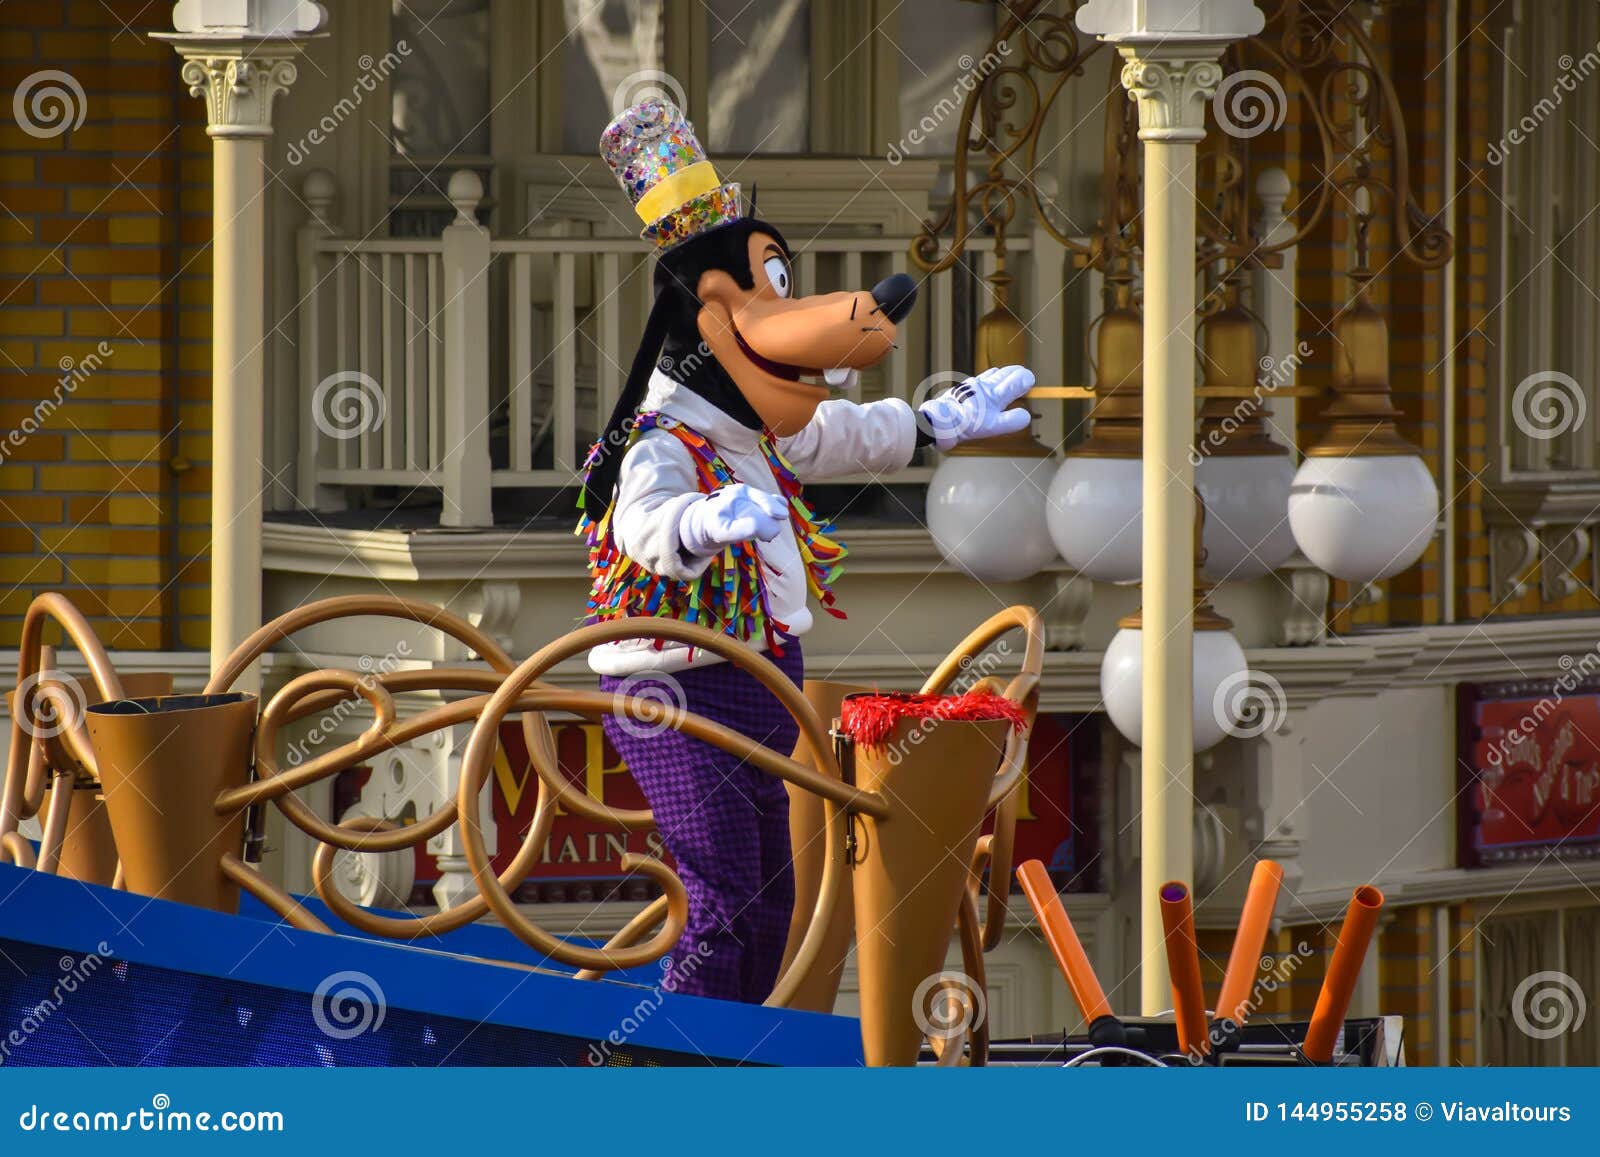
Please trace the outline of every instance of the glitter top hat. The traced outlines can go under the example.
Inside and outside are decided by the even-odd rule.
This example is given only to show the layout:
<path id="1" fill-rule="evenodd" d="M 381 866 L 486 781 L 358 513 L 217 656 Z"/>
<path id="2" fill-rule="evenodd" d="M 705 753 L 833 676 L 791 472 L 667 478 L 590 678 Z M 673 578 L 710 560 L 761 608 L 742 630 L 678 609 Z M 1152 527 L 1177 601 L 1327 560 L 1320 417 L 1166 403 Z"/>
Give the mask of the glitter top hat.
<path id="1" fill-rule="evenodd" d="M 607 127 L 600 138 L 600 153 L 618 179 L 645 225 L 640 236 L 662 250 L 716 227 L 741 218 L 739 184 L 721 182 L 684 114 L 673 103 L 655 96 L 622 111 Z"/>

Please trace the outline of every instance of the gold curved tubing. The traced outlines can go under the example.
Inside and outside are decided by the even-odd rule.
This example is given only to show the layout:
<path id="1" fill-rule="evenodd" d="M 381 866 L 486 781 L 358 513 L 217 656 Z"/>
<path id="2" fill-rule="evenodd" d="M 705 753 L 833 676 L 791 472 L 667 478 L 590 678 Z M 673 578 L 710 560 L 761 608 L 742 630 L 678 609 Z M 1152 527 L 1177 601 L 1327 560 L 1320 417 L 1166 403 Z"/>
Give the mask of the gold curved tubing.
<path id="1" fill-rule="evenodd" d="M 985 846 L 989 861 L 989 890 L 984 913 L 983 947 L 990 952 L 1002 942 L 1006 925 L 1014 864 L 1015 838 L 1020 799 L 1016 789 L 1025 770 L 1032 728 L 1037 715 L 1038 677 L 1024 672 L 1014 678 L 1004 693 L 1007 698 L 1023 704 L 1026 718 L 1024 730 L 1009 735 L 1005 755 L 990 796 L 989 806 L 996 812 L 993 832 Z"/>
<path id="2" fill-rule="evenodd" d="M 82 701 L 63 683 L 51 680 L 38 683 L 34 704 L 44 701 L 51 704 L 57 720 L 64 721 L 58 732 L 53 722 L 42 729 L 52 733 L 38 737 L 46 765 L 54 771 L 82 771 L 85 776 L 98 782 L 98 766 L 89 737 Z"/>
<path id="3" fill-rule="evenodd" d="M 30 736 L 30 746 L 22 805 L 18 819 L 26 819 L 36 815 L 43 804 L 44 793 L 52 777 L 45 756 L 43 745 L 36 736 Z"/>
<path id="4" fill-rule="evenodd" d="M 998 612 L 976 628 L 957 646 L 924 682 L 922 692 L 931 694 L 943 692 L 985 647 L 1010 630 L 1019 629 L 1027 636 L 1021 671 L 1041 677 L 1044 651 L 1044 635 L 1042 621 L 1035 608 L 1017 605 Z"/>
<path id="5" fill-rule="evenodd" d="M 20 819 L 27 819 L 37 814 L 43 803 L 43 794 L 53 777 L 40 740 L 36 734 L 31 734 L 28 766 Z M 56 650 L 52 645 L 45 644 L 40 647 L 40 670 L 52 670 L 56 668 Z M 19 709 L 18 698 L 14 690 L 6 695 L 10 711 L 15 715 Z"/>
<path id="6" fill-rule="evenodd" d="M 103 699 L 123 698 L 123 687 L 105 649 L 85 617 L 65 596 L 56 592 L 48 592 L 34 598 L 25 614 L 18 645 L 17 687 L 39 673 L 43 630 L 46 620 L 54 621 L 75 645 L 88 666 L 90 674 Z M 12 713 L 11 736 L 3 794 L 0 798 L 0 837 L 15 831 L 22 818 L 31 745 L 25 736 L 22 720 L 27 705 L 20 704 Z"/>
<path id="7" fill-rule="evenodd" d="M 299 929 L 333 935 L 332 929 L 301 905 L 291 896 L 274 885 L 229 852 L 221 857 L 220 866 L 223 875 L 248 892 L 291 925 Z"/>
<path id="8" fill-rule="evenodd" d="M 37 865 L 32 844 L 19 831 L 9 831 L 0 836 L 0 863 L 10 863 L 23 868 L 33 869 Z"/>
<path id="9" fill-rule="evenodd" d="M 654 899 L 607 941 L 604 947 L 611 950 L 633 946 L 650 929 L 660 922 L 666 913 L 667 906 L 665 895 Z M 606 969 L 582 969 L 575 974 L 575 979 L 586 980 L 602 979 L 606 974 Z"/>
<path id="10" fill-rule="evenodd" d="M 534 713 L 555 710 L 594 714 L 617 711 L 654 722 L 665 721 L 706 742 L 722 747 L 764 770 L 880 818 L 888 808 L 885 800 L 828 779 L 718 724 L 647 701 L 595 691 L 553 688 L 540 683 L 537 690 L 524 690 L 506 712 Z M 257 781 L 219 796 L 218 811 L 227 812 L 268 799 L 296 826 L 317 841 L 359 852 L 395 851 L 445 831 L 457 820 L 456 801 L 448 802 L 419 823 L 398 831 L 360 832 L 328 825 L 284 786 L 286 777 L 277 774 L 274 762 L 268 760 L 257 766 Z M 481 695 L 438 706 L 395 723 L 360 752 L 345 750 L 347 766 L 441 728 L 478 719 L 491 697 Z M 345 768 L 324 764 L 319 773 L 325 778 Z M 537 744 L 529 754 L 536 763 L 540 757 Z M 272 731 L 278 720 L 268 720 L 264 730 Z"/>
<path id="11" fill-rule="evenodd" d="M 935 1055 L 937 1067 L 959 1067 L 964 1059 L 972 1068 L 986 1065 L 990 1038 L 986 1007 L 984 1017 L 968 1025 L 961 1037 L 939 1038 L 929 1037 L 928 1042 Z M 978 992 L 986 993 L 987 981 L 977 911 L 976 895 L 975 888 L 963 892 L 957 923 L 964 973 Z"/>
<path id="12" fill-rule="evenodd" d="M 963 898 L 958 914 L 958 927 L 964 970 L 980 993 L 987 994 L 986 966 L 984 960 L 985 945 L 979 925 L 976 897 L 969 891 Z M 968 1064 L 972 1067 L 986 1067 L 989 1049 L 990 1033 L 986 1006 L 982 1018 L 975 1018 L 966 1033 L 969 1046 Z"/>
<path id="13" fill-rule="evenodd" d="M 262 801 L 271 801 L 290 822 L 319 842 L 354 851 L 369 852 L 396 851 L 443 832 L 456 822 L 455 800 L 448 801 L 422 821 L 403 829 L 363 832 L 357 829 L 333 826 L 324 821 L 284 785 L 286 777 L 277 774 L 275 762 L 269 760 L 256 766 L 258 780 L 219 796 L 218 811 L 227 812 Z M 345 747 L 346 765 L 323 765 L 320 775 L 329 777 L 374 755 L 401 745 L 441 728 L 473 720 L 489 698 L 481 695 L 446 704 L 395 722 L 361 752 Z M 277 721 L 269 721 L 267 731 L 274 729 Z"/>
<path id="14" fill-rule="evenodd" d="M 382 684 L 392 695 L 421 691 L 469 691 L 492 692 L 504 681 L 504 673 L 460 668 L 431 668 L 390 672 L 368 677 Z M 611 809 L 580 790 L 564 775 L 554 777 L 559 783 L 541 774 L 540 779 L 548 784 L 557 795 L 556 803 L 570 812 L 600 823 L 632 831 L 654 829 L 653 817 L 649 809 Z M 287 710 L 280 723 L 287 724 L 329 709 L 353 696 L 339 690 L 324 690 L 306 696 Z M 549 767 L 559 770 L 553 734 L 547 722 L 540 718 L 537 726 L 534 745 L 530 750 L 530 762 L 542 755 Z M 544 689 L 548 686 L 537 682 L 532 688 Z M 529 729 L 525 721 L 523 730 L 526 741 Z M 454 800 L 445 805 L 453 810 Z"/>
<path id="15" fill-rule="evenodd" d="M 58 773 L 55 778 L 54 789 L 42 831 L 36 866 L 39 871 L 53 874 L 57 871 L 68 827 L 69 814 L 73 796 L 73 774 L 69 771 Z"/>
<path id="16" fill-rule="evenodd" d="M 313 857 L 313 874 L 317 894 L 339 918 L 367 933 L 398 939 L 416 939 L 443 934 L 473 922 L 489 912 L 487 901 L 480 895 L 473 896 L 461 905 L 426 917 L 402 918 L 380 916 L 358 906 L 340 893 L 332 882 L 334 847 L 322 842 Z M 527 837 L 499 880 L 508 892 L 514 890 L 532 869 L 543 849 L 557 812 L 553 794 L 541 780 L 534 818 Z M 344 822 L 343 827 L 379 830 L 394 826 L 392 822 L 375 817 L 360 817 Z M 402 830 L 416 832 L 414 827 Z"/>
<path id="17" fill-rule="evenodd" d="M 239 675 L 277 642 L 309 626 L 339 618 L 368 616 L 395 618 L 420 623 L 455 639 L 483 658 L 492 670 L 503 676 L 512 670 L 514 663 L 496 641 L 464 619 L 436 605 L 391 595 L 346 595 L 321 600 L 290 610 L 252 633 L 228 657 L 207 683 L 207 692 L 227 691 Z M 548 780 L 562 808 L 595 822 L 636 830 L 653 827 L 653 818 L 647 810 L 616 811 L 577 789 L 563 774 Z M 523 724 L 524 738 L 531 752 L 541 745 L 541 721 L 524 717 Z M 388 680 L 399 674 L 403 679 L 387 684 L 399 691 L 406 675 L 423 676 L 420 672 L 394 672 L 381 678 Z M 421 684 L 408 688 L 415 690 L 434 689 L 431 685 Z"/>
<path id="18" fill-rule="evenodd" d="M 281 688 L 262 711 L 256 729 L 256 767 L 268 769 L 269 778 L 221 793 L 213 805 L 221 815 L 249 805 L 265 793 L 257 789 L 270 785 L 273 795 L 296 790 L 362 761 L 383 747 L 384 738 L 395 722 L 394 701 L 386 688 L 376 680 L 346 669 L 327 668 L 300 675 Z M 354 697 L 364 698 L 373 707 L 374 721 L 354 740 L 284 772 L 274 772 L 277 731 L 289 704 L 309 691 L 344 690 Z"/>
<path id="19" fill-rule="evenodd" d="M 832 775 L 832 779 L 700 717 L 629 696 L 567 692 L 551 705 L 570 710 L 587 702 L 643 721 L 664 723 L 742 756 L 762 769 L 825 796 L 830 848 L 841 853 L 829 860 L 842 860 L 842 833 L 835 805 L 843 800 L 880 817 L 887 809 L 886 800 L 843 786 L 823 725 L 796 686 L 758 652 L 728 637 L 691 624 L 667 619 L 631 619 L 592 624 L 553 642 L 523 662 L 492 697 L 470 736 L 463 758 L 458 794 L 458 813 L 469 866 L 495 914 L 533 947 L 561 961 L 587 968 L 625 969 L 658 957 L 669 947 L 659 935 L 641 948 L 583 950 L 560 941 L 523 918 L 489 869 L 479 817 L 470 805 L 486 778 L 495 743 L 495 729 L 530 684 L 561 660 L 604 642 L 637 637 L 683 642 L 715 653 L 749 672 L 777 695 Z M 791 998 L 794 986 L 820 953 L 825 923 L 837 898 L 838 863 L 829 862 L 811 926 L 799 954 L 766 1003 L 773 1004 Z M 671 902 L 668 914 L 676 916 L 677 903 Z M 648 872 L 651 860 L 637 865 Z"/>

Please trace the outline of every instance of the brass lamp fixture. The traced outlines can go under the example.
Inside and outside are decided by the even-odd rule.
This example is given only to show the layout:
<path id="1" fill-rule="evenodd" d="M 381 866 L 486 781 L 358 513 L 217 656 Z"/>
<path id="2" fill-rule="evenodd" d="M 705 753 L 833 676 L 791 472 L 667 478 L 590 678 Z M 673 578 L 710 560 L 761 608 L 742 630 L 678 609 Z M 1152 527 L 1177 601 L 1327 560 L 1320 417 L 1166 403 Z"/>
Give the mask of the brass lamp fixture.
<path id="1" fill-rule="evenodd" d="M 1049 450 L 1026 429 L 1013 434 L 970 442 L 946 453 L 930 481 L 925 515 L 929 531 L 944 556 L 963 571 L 983 581 L 1002 582 L 1027 578 L 1055 559 L 1055 547 L 1040 529 L 1045 520 L 1046 494 L 1056 465 Z M 997 268 L 988 278 L 994 305 L 978 322 L 975 334 L 975 371 L 1028 362 L 1026 328 L 1010 307 L 1011 275 L 1005 271 L 1003 227 L 996 237 Z"/>
<path id="2" fill-rule="evenodd" d="M 1215 610 L 1210 601 L 1211 586 L 1204 577 L 1204 529 L 1208 515 L 1204 501 L 1198 494 L 1195 526 L 1196 564 L 1194 583 L 1192 728 L 1196 753 L 1210 749 L 1235 730 L 1240 721 L 1240 710 L 1249 700 L 1239 693 L 1249 680 L 1247 658 L 1232 631 L 1233 623 Z M 1129 742 L 1139 746 L 1142 737 L 1143 629 L 1142 608 L 1118 621 L 1119 630 L 1108 645 L 1101 664 L 1101 695 L 1112 722 Z"/>
<path id="3" fill-rule="evenodd" d="M 1237 282 L 1231 278 L 1221 285 L 1221 308 L 1204 321 L 1202 332 L 1205 398 L 1201 406 L 1199 435 L 1194 448 L 1195 484 L 1209 511 L 1205 542 L 1205 575 L 1210 581 L 1243 580 L 1263 576 L 1286 562 L 1297 546 L 1285 515 L 1295 471 L 1288 446 L 1273 440 L 1268 431 L 1265 396 L 1272 387 L 1258 383 L 1260 323 L 1240 304 Z"/>
<path id="4" fill-rule="evenodd" d="M 1143 320 L 1133 303 L 1132 271 L 1125 265 L 1107 281 L 1111 305 L 1101 316 L 1096 337 L 1097 351 L 1091 433 L 1081 444 L 1069 451 L 1052 481 L 1048 496 L 1048 529 L 1057 549 L 1073 569 L 1093 579 L 1118 583 L 1135 581 L 1140 577 L 1142 520 Z"/>
<path id="5" fill-rule="evenodd" d="M 1420 559 L 1433 535 L 1440 508 L 1439 490 L 1421 457 L 1421 451 L 1401 436 L 1394 422 L 1403 415 L 1392 404 L 1389 377 L 1389 339 L 1386 319 L 1370 302 L 1367 288 L 1370 278 L 1364 268 L 1352 275 L 1356 287 L 1352 301 L 1335 323 L 1334 396 L 1321 417 L 1329 423 L 1324 437 L 1311 447 L 1293 482 L 1288 514 L 1295 538 L 1312 562 L 1331 575 L 1356 584 L 1369 584 L 1398 574 Z"/>
<path id="6" fill-rule="evenodd" d="M 1320 149 L 1323 184 L 1300 205 L 1295 220 L 1268 238 L 1255 235 L 1247 194 L 1260 132 L 1281 132 L 1278 126 L 1207 135 L 1209 181 L 1197 219 L 1196 269 L 1217 272 L 1222 305 L 1201 322 L 1205 364 L 1195 455 L 1196 484 L 1211 504 L 1207 576 L 1216 582 L 1254 578 L 1284 564 L 1297 544 L 1311 561 L 1333 576 L 1364 584 L 1391 577 L 1421 557 L 1437 514 L 1438 492 L 1418 451 L 1400 436 L 1390 395 L 1387 327 L 1367 288 L 1366 236 L 1371 202 L 1384 202 L 1393 255 L 1424 271 L 1444 267 L 1455 243 L 1438 218 L 1423 213 L 1411 187 L 1404 109 L 1359 13 L 1336 0 L 1283 0 L 1265 4 L 1266 27 L 1226 50 L 1225 70 L 1266 72 L 1306 111 L 1295 123 L 1306 144 Z M 1045 382 L 1055 367 L 1041 367 L 1034 398 L 1093 398 L 1091 434 L 1068 453 L 1049 489 L 1045 518 L 1050 538 L 1069 566 L 1096 581 L 1129 582 L 1140 578 L 1140 322 L 1132 288 L 1142 252 L 1138 124 L 1131 100 L 1107 100 L 1100 218 L 1087 240 L 1061 229 L 1033 174 L 1053 146 L 1043 135 L 1051 110 L 1064 85 L 1083 74 L 1103 42 L 1080 38 L 1073 11 L 1062 14 L 1047 0 L 1019 0 L 1006 6 L 996 39 L 1017 52 L 1014 64 L 983 78 L 966 97 L 956 146 L 952 202 L 912 243 L 912 259 L 931 273 L 951 268 L 980 230 L 989 233 L 1002 254 L 1006 229 L 1018 210 L 1107 282 L 1107 307 L 1101 319 L 1094 384 L 1089 390 Z M 1324 416 L 1329 425 L 1286 490 L 1295 431 L 1271 438 L 1263 397 L 1315 397 L 1321 391 L 1294 383 L 1294 364 L 1275 365 L 1269 385 L 1257 380 L 1263 363 L 1257 322 L 1241 301 L 1240 280 L 1309 238 L 1337 214 L 1349 219 L 1359 252 L 1352 301 L 1333 322 L 1333 398 Z M 992 280 L 997 305 L 978 330 L 979 344 L 994 359 L 1026 360 L 1021 329 L 1007 324 L 1009 277 Z M 1019 477 L 1036 478 L 1039 449 L 1030 437 L 1003 446 L 1012 459 L 1033 458 L 1034 466 L 994 466 L 997 446 L 979 447 L 975 473 L 1009 471 L 998 491 L 1011 495 Z M 973 502 L 960 515 L 968 526 L 1001 517 Z M 1005 512 L 1012 543 L 1038 537 Z M 1112 61 L 1108 92 L 1119 98 L 1119 61 Z M 930 525 L 948 495 L 930 496 Z"/>

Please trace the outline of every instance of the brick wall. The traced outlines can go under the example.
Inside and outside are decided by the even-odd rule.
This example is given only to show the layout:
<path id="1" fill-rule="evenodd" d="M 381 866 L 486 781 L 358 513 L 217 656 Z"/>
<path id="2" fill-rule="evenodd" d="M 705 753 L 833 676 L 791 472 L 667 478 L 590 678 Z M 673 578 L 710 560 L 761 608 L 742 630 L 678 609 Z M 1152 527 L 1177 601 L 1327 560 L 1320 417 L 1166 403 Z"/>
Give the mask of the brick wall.
<path id="1" fill-rule="evenodd" d="M 0 49 L 5 117 L 0 123 L 0 487 L 0 645 L 14 645 L 28 600 L 43 590 L 65 590 L 89 615 L 107 645 L 131 650 L 205 646 L 209 393 L 209 150 L 202 106 L 179 84 L 176 54 L 143 35 L 168 19 L 169 6 L 122 0 L 32 0 L 6 3 L 0 17 Z M 41 99 L 41 113 L 22 124 L 11 115 L 13 94 L 24 86 L 34 97 L 53 87 L 65 100 Z M 67 74 L 71 82 L 36 75 L 46 68 Z"/>

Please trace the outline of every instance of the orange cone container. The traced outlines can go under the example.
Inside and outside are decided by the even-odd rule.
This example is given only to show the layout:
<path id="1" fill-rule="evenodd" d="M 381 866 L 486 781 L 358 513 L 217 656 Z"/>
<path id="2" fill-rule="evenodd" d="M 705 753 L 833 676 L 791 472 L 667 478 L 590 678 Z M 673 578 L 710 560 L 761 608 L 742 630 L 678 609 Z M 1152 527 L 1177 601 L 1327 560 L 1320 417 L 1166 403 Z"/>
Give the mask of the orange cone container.
<path id="1" fill-rule="evenodd" d="M 70 767 L 53 768 L 38 810 L 40 815 L 50 816 L 58 805 L 53 802 L 58 790 L 72 793 L 56 847 L 47 838 L 40 850 L 40 868 L 50 864 L 56 874 L 88 883 L 111 887 L 115 877 L 118 858 L 96 770 L 73 761 Z M 170 695 L 174 676 L 165 672 L 141 672 L 121 675 L 122 689 L 127 697 Z M 85 706 L 104 701 L 93 680 L 86 683 L 56 672 L 72 702 Z M 55 659 L 50 648 L 45 648 L 44 669 L 53 669 Z M 69 726 L 82 730 L 86 721 L 76 717 Z M 12 710 L 16 710 L 15 691 L 6 695 Z M 61 753 L 63 745 L 51 744 L 50 749 Z"/>
<path id="2" fill-rule="evenodd" d="M 787 971 L 806 933 L 821 884 L 826 843 L 823 800 L 819 796 L 788 783 L 789 817 L 795 885 L 795 903 L 781 974 Z M 833 1012 L 853 930 L 851 876 L 847 871 L 818 961 L 800 983 L 788 1007 L 820 1012 Z M 849 694 L 866 693 L 870 689 L 847 683 L 805 679 L 803 693 L 824 723 L 831 725 L 838 718 L 843 699 Z M 820 766 L 803 734 L 792 757 L 799 762 L 815 768 Z"/>
<path id="3" fill-rule="evenodd" d="M 1321 1064 L 1331 1063 L 1336 1040 L 1343 1024 L 1365 956 L 1376 930 L 1378 916 L 1385 902 L 1380 889 L 1367 885 L 1355 889 L 1342 926 L 1307 1032 L 1302 1051 L 1308 1060 Z"/>
<path id="4" fill-rule="evenodd" d="M 1230 1024 L 1235 1028 L 1243 1026 L 1252 1008 L 1252 995 L 1283 875 L 1281 866 L 1274 861 L 1262 860 L 1255 865 L 1216 1007 L 1218 1021 Z"/>
<path id="5" fill-rule="evenodd" d="M 1190 894 L 1187 885 L 1174 881 L 1163 885 L 1159 894 L 1174 1005 L 1175 1021 L 1180 1051 L 1193 1060 L 1203 1058 L 1209 1050 L 1208 1027 Z"/>
<path id="6" fill-rule="evenodd" d="M 854 903 L 863 1044 L 868 1065 L 914 1065 L 931 1013 L 919 1005 L 939 997 L 939 980 L 968 877 L 970 863 L 1013 718 L 933 718 L 902 714 L 880 735 L 853 722 L 852 713 L 883 706 L 884 701 L 957 697 L 851 696 L 844 701 L 842 731 L 853 738 L 848 747 L 857 787 L 885 798 L 890 812 L 882 821 L 862 814 L 855 819 Z"/>
<path id="7" fill-rule="evenodd" d="M 238 910 L 238 886 L 223 874 L 222 858 L 241 853 L 244 833 L 244 810 L 222 817 L 213 805 L 222 791 L 246 784 L 258 702 L 252 694 L 228 693 L 117 700 L 87 708 L 87 727 L 101 779 L 106 809 L 129 892 L 230 912 Z"/>

